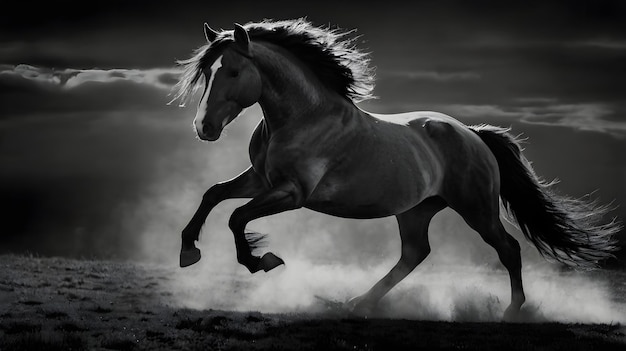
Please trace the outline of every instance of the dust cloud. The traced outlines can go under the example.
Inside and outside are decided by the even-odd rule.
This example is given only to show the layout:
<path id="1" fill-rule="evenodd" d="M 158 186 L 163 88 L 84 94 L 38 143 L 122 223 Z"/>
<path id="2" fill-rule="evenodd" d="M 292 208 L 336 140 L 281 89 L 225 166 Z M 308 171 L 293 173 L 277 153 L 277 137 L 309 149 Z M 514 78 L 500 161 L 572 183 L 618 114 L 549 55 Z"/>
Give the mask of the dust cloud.
<path id="1" fill-rule="evenodd" d="M 376 266 L 353 265 L 342 263 L 316 263 L 303 259 L 295 258 L 270 273 L 251 275 L 240 268 L 227 263 L 216 269 L 215 262 L 204 261 L 196 267 L 181 271 L 174 278 L 171 287 L 177 306 L 198 309 L 222 309 L 242 311 L 256 311 L 268 313 L 307 313 L 346 317 L 349 313 L 341 308 L 343 302 L 366 291 L 394 264 L 390 261 Z M 435 266 L 426 264 L 410 275 L 385 297 L 371 317 L 451 321 L 500 321 L 509 301 L 508 275 L 503 271 L 474 266 Z M 522 310 L 520 321 L 529 322 L 626 323 L 625 305 L 614 302 L 606 282 L 600 279 L 573 273 L 563 274 L 546 268 L 528 267 L 524 272 L 527 301 Z"/>

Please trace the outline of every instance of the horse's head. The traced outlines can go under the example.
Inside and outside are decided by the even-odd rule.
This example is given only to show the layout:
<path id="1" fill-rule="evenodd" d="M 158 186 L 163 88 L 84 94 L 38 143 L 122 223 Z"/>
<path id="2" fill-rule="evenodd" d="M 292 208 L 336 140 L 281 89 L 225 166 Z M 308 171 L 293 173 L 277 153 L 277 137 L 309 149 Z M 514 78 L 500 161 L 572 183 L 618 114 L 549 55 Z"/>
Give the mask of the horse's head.
<path id="1" fill-rule="evenodd" d="M 261 95 L 261 77 L 252 59 L 249 36 L 245 28 L 235 23 L 234 40 L 226 45 L 214 58 L 209 60 L 203 70 L 205 78 L 205 88 L 194 120 L 194 124 L 198 137 L 203 140 L 214 141 L 219 138 L 224 127 L 237 117 L 243 109 L 252 105 L 258 101 Z M 218 34 L 205 24 L 205 34 L 209 43 L 216 40 Z"/>

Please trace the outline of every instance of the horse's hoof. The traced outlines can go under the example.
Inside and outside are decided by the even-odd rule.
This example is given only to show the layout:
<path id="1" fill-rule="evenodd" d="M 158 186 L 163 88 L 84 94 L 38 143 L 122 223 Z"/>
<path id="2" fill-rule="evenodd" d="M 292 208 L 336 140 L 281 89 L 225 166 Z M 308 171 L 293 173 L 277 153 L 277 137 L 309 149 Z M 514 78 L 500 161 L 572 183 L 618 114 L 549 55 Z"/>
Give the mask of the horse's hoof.
<path id="1" fill-rule="evenodd" d="M 198 248 L 194 247 L 193 248 L 186 250 L 181 250 L 180 257 L 180 267 L 186 267 L 191 265 L 194 264 L 200 260 L 201 256 L 200 250 Z"/>
<path id="2" fill-rule="evenodd" d="M 285 264 L 283 260 L 272 253 L 268 252 L 262 256 L 259 263 L 259 267 L 262 269 L 266 272 L 267 272 L 275 268 L 280 265 Z"/>
<path id="3" fill-rule="evenodd" d="M 520 321 L 520 309 L 512 306 L 509 306 L 505 311 L 502 321 L 505 322 L 511 323 L 512 322 L 516 322 Z"/>
<path id="4" fill-rule="evenodd" d="M 351 299 L 344 304 L 344 308 L 353 316 L 366 318 L 372 315 L 375 306 L 366 300 L 365 296 L 358 296 Z"/>

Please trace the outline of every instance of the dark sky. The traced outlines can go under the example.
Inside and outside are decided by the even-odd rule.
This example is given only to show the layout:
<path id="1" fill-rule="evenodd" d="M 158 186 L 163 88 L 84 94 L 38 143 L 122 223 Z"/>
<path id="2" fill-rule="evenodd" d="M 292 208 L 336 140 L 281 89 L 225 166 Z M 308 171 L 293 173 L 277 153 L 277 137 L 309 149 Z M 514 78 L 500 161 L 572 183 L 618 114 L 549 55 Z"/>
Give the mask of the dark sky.
<path id="1" fill-rule="evenodd" d="M 0 202 L 1 210 L 0 251 L 29 252 L 51 255 L 134 257 L 150 242 L 158 255 L 172 255 L 180 232 L 207 186 L 235 175 L 248 164 L 246 151 L 249 135 L 260 115 L 258 108 L 252 108 L 215 144 L 198 142 L 190 125 L 196 110 L 167 105 L 169 92 L 177 77 L 174 60 L 186 58 L 194 48 L 204 43 L 202 25 L 205 21 L 215 28 L 232 28 L 232 23 L 306 16 L 312 23 L 359 30 L 359 47 L 370 53 L 377 72 L 376 99 L 360 105 L 374 112 L 397 112 L 411 110 L 434 110 L 447 113 L 468 124 L 489 123 L 506 126 L 528 138 L 525 153 L 545 179 L 560 178 L 559 192 L 578 197 L 593 192 L 602 201 L 621 205 L 613 214 L 626 221 L 626 3 L 618 1 L 508 2 L 463 1 L 411 2 L 384 1 L 376 3 L 335 1 L 295 2 L 262 1 L 196 2 L 110 1 L 96 7 L 82 7 L 70 2 L 43 3 L 36 6 L 4 5 L 0 18 Z M 332 244 L 311 253 L 325 259 L 329 251 L 347 249 L 352 241 L 374 241 L 362 244 L 363 250 L 377 256 L 397 250 L 387 239 L 396 236 L 394 221 L 363 222 L 330 219 L 304 210 L 259 225 L 280 236 L 291 221 L 306 221 L 311 227 L 323 231 Z M 238 202 L 228 202 L 209 218 L 218 235 L 227 235 L 226 218 Z M 469 231 L 449 212 L 433 226 L 438 230 Z M 465 234 L 467 245 L 484 246 L 474 234 Z M 360 231 L 366 234 L 329 233 L 330 229 L 345 232 Z M 295 245 L 302 237 L 284 236 Z"/>

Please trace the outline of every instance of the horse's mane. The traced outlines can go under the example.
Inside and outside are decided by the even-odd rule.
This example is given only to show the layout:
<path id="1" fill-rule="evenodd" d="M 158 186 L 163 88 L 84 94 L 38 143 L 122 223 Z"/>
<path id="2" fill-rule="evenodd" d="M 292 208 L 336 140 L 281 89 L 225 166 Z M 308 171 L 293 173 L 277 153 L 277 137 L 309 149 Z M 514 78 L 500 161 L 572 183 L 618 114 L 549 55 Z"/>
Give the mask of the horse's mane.
<path id="1" fill-rule="evenodd" d="M 369 65 L 369 55 L 357 49 L 354 44 L 356 38 L 346 39 L 345 37 L 354 31 L 344 32 L 322 27 L 316 27 L 301 17 L 300 19 L 275 21 L 269 20 L 244 25 L 252 42 L 258 40 L 268 42 L 282 47 L 289 51 L 307 65 L 327 87 L 345 97 L 357 102 L 373 98 L 372 92 L 374 87 L 374 70 Z M 179 99 L 183 105 L 198 89 L 198 82 L 206 65 L 222 51 L 225 45 L 233 41 L 233 30 L 220 32 L 214 41 L 195 50 L 191 58 L 176 62 L 184 69 L 179 81 L 175 87 L 176 93 L 173 101 Z"/>

